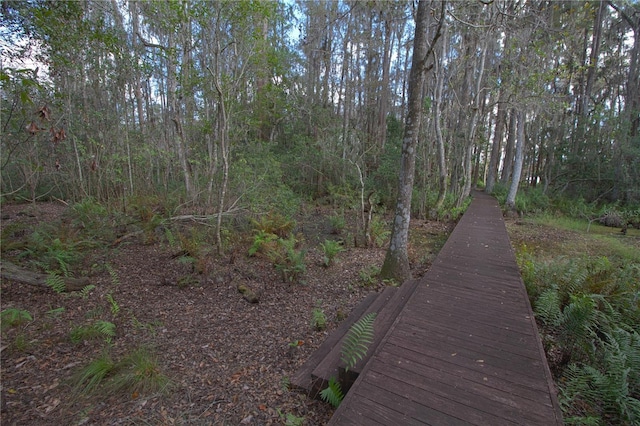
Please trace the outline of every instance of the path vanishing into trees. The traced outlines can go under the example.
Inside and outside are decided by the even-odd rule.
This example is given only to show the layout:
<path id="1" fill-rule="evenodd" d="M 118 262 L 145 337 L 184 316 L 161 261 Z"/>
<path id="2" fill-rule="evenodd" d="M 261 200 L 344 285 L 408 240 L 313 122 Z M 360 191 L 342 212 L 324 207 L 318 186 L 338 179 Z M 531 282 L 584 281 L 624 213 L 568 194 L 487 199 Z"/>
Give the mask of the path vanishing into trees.
<path id="1" fill-rule="evenodd" d="M 525 288 L 516 261 L 498 203 L 493 197 L 476 192 L 473 201 L 428 272 L 418 281 L 405 283 L 396 294 L 404 293 L 403 297 L 388 297 L 378 311 L 375 328 L 385 327 L 380 318 L 388 318 L 386 307 L 397 301 L 402 307 L 394 306 L 392 310 L 399 313 L 388 320 L 388 330 L 378 342 L 374 342 L 373 355 L 363 367 L 357 379 L 330 421 L 329 425 L 411 425 L 415 424 L 444 425 L 562 425 L 562 417 L 554 385 Z M 318 380 L 318 367 L 312 379 Z"/>

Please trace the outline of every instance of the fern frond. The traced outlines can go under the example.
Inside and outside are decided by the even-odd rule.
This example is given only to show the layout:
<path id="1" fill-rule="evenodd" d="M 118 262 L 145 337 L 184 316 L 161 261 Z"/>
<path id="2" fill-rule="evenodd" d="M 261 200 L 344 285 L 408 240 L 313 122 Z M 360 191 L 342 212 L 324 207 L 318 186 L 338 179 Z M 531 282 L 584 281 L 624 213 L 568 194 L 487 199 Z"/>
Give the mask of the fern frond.
<path id="1" fill-rule="evenodd" d="M 95 290 L 95 285 L 90 284 L 90 285 L 85 286 L 79 291 L 79 295 L 84 299 L 85 299 L 88 297 L 90 290 L 91 292 L 94 288 Z"/>
<path id="2" fill-rule="evenodd" d="M 120 280 L 118 275 L 114 268 L 109 264 L 108 263 L 104 265 L 109 274 L 111 279 L 111 283 L 115 286 L 117 286 L 120 284 Z"/>
<path id="3" fill-rule="evenodd" d="M 373 324 L 377 315 L 374 311 L 363 317 L 351 326 L 346 336 L 341 352 L 341 360 L 346 364 L 345 371 L 347 371 L 355 366 L 358 361 L 363 359 L 367 352 L 370 344 L 373 342 L 374 332 Z"/>
<path id="4" fill-rule="evenodd" d="M 99 320 L 94 323 L 93 327 L 101 334 L 106 338 L 110 338 L 115 336 L 115 330 L 116 326 L 112 323 L 107 321 Z"/>
<path id="5" fill-rule="evenodd" d="M 45 281 L 46 285 L 52 288 L 58 294 L 62 293 L 66 290 L 66 286 L 62 277 L 54 273 L 50 273 L 47 277 Z"/>
<path id="6" fill-rule="evenodd" d="M 118 314 L 120 310 L 119 304 L 115 301 L 111 293 L 107 293 L 105 296 L 110 305 L 111 312 L 114 316 Z"/>
<path id="7" fill-rule="evenodd" d="M 335 377 L 331 377 L 329 380 L 328 387 L 321 391 L 320 395 L 323 401 L 327 402 L 336 408 L 339 406 L 344 398 L 344 395 L 341 388 L 340 383 L 336 381 Z"/>
<path id="8" fill-rule="evenodd" d="M 562 315 L 560 303 L 560 295 L 556 286 L 552 286 L 552 287 L 544 291 L 535 302 L 535 314 L 544 324 L 553 327 L 560 326 Z"/>

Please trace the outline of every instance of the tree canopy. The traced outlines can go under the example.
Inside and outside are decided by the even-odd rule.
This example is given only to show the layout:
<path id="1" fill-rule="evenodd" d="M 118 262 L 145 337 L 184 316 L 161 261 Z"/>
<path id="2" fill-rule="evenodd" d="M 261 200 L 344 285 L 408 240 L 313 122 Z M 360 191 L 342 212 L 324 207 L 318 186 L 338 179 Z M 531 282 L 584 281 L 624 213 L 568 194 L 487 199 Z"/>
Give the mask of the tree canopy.
<path id="1" fill-rule="evenodd" d="M 88 196 L 104 199 L 154 193 L 172 193 L 187 202 L 210 206 L 220 214 L 234 210 L 295 212 L 301 199 L 348 199 L 391 207 L 396 198 L 403 132 L 409 98 L 408 88 L 417 5 L 412 2 L 314 1 L 279 2 L 241 1 L 12 1 L 2 1 L 2 112 L 1 197 L 34 200 L 53 196 L 73 201 Z M 428 41 L 440 24 L 443 31 L 423 65 L 429 72 L 422 87 L 412 211 L 426 217 L 447 198 L 450 206 L 459 206 L 474 185 L 486 185 L 489 191 L 511 185 L 520 147 L 519 188 L 537 187 L 543 193 L 635 204 L 640 201 L 640 40 L 640 5 L 629 1 L 492 1 L 429 3 Z"/>

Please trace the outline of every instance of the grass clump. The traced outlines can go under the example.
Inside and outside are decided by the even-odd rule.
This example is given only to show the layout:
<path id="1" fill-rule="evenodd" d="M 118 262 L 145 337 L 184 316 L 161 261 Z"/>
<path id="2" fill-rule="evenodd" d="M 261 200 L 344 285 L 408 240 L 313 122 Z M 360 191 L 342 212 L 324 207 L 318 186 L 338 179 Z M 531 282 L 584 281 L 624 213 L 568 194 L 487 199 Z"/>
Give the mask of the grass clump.
<path id="1" fill-rule="evenodd" d="M 76 394 L 93 394 L 102 390 L 108 393 L 120 393 L 129 395 L 135 399 L 140 395 L 166 391 L 169 387 L 171 381 L 161 370 L 157 357 L 149 348 L 139 347 L 115 362 L 107 349 L 101 355 L 79 370 L 72 378 L 73 389 Z"/>

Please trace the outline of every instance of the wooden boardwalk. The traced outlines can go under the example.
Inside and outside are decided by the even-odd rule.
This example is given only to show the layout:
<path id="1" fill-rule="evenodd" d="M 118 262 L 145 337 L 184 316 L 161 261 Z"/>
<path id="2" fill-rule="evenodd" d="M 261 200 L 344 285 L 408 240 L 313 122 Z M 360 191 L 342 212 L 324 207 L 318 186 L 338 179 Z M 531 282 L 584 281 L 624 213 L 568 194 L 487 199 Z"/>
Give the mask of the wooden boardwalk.
<path id="1" fill-rule="evenodd" d="M 509 240 L 500 209 L 495 199 L 482 193 L 475 193 L 473 202 L 451 235 L 432 266 L 410 295 L 399 314 L 330 421 L 331 425 L 562 425 L 562 419 L 555 390 L 530 305 Z"/>

